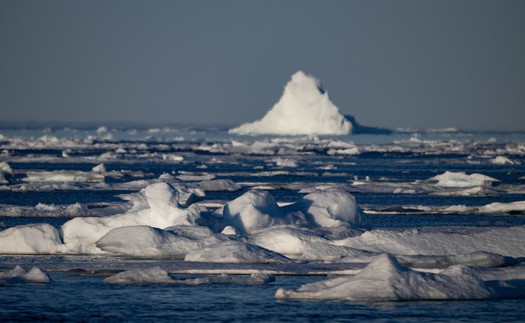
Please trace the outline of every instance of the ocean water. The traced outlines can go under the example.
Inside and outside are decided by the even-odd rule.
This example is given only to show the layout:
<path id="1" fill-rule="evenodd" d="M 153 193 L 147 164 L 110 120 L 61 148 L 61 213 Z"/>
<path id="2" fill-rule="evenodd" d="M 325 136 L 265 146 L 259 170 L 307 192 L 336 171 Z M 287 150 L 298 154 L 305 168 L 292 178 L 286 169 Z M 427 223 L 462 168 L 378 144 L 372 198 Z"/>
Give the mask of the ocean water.
<path id="1" fill-rule="evenodd" d="M 198 179 L 210 178 L 231 180 L 242 187 L 234 191 L 208 191 L 200 200 L 210 211 L 254 188 L 269 190 L 279 204 L 291 203 L 317 187 L 342 185 L 355 196 L 358 203 L 369 216 L 372 228 L 398 230 L 411 228 L 458 229 L 470 227 L 493 228 L 525 225 L 525 210 L 521 207 L 487 209 L 487 205 L 525 201 L 525 133 L 395 133 L 391 135 L 361 135 L 313 138 L 299 137 L 255 137 L 231 135 L 221 128 L 113 128 L 79 127 L 75 128 L 5 127 L 0 130 L 0 161 L 6 161 L 14 172 L 9 184 L 0 186 L 0 230 L 33 223 L 48 223 L 58 228 L 75 216 L 101 216 L 100 210 L 126 205 L 125 195 L 136 193 L 163 174 Z M 277 275 L 275 282 L 259 285 L 215 284 L 192 286 L 170 285 L 113 285 L 102 282 L 108 275 L 130 267 L 148 267 L 152 260 L 133 260 L 108 256 L 86 257 L 42 255 L 1 255 L 0 270 L 10 269 L 18 264 L 28 268 L 37 266 L 49 273 L 53 282 L 46 284 L 0 284 L 0 321 L 263 321 L 453 321 L 464 322 L 525 321 L 525 300 L 375 302 L 357 303 L 337 301 L 277 301 L 274 296 L 278 288 L 295 289 L 306 283 L 322 280 L 325 276 L 290 269 L 287 275 Z M 481 173 L 498 180 L 474 193 L 463 188 L 437 187 L 429 178 L 447 172 Z M 85 178 L 72 181 L 31 180 L 28 174 L 58 171 L 90 173 L 92 168 L 103 163 L 106 171 L 103 181 L 92 182 Z M 180 260 L 156 260 L 155 265 L 178 269 Z M 170 275 L 181 278 L 195 277 L 174 270 Z M 507 157 L 508 163 L 502 163 L 497 157 Z"/>

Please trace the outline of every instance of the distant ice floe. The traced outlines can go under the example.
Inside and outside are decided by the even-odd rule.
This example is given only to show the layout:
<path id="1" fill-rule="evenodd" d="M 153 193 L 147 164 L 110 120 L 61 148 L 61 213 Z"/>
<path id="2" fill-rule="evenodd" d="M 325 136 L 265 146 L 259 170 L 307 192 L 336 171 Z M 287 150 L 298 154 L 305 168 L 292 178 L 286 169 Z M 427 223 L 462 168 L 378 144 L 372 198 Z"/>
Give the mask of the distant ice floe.
<path id="1" fill-rule="evenodd" d="M 519 165 L 520 163 L 512 160 L 507 157 L 503 156 L 498 156 L 493 159 L 490 160 L 491 163 L 497 165 Z"/>
<path id="2" fill-rule="evenodd" d="M 105 176 L 99 172 L 66 171 L 31 171 L 26 174 L 27 177 L 23 179 L 28 182 L 70 182 L 91 183 L 104 182 Z"/>
<path id="3" fill-rule="evenodd" d="M 14 269 L 6 271 L 0 271 L 0 285 L 6 284 L 21 283 L 48 283 L 52 281 L 48 274 L 41 270 L 40 268 L 36 267 L 31 268 L 31 270 L 27 271 L 20 266 L 16 266 Z"/>
<path id="4" fill-rule="evenodd" d="M 133 269 L 124 271 L 108 277 L 104 279 L 104 283 L 115 284 L 159 284 L 182 285 L 224 284 L 257 285 L 269 283 L 275 281 L 275 276 L 261 273 L 254 273 L 250 275 L 229 275 L 223 274 L 221 275 L 195 278 L 179 279 L 173 279 L 166 270 L 162 269 L 159 267 L 152 267 L 154 268 L 140 269 Z"/>
<path id="5" fill-rule="evenodd" d="M 282 97 L 262 119 L 251 123 L 244 124 L 236 128 L 230 130 L 231 133 L 242 134 L 266 134 L 289 135 L 342 135 L 349 134 L 352 130 L 352 124 L 340 113 L 338 109 L 331 101 L 319 81 L 313 77 L 298 70 L 292 77 L 285 87 Z"/>
<path id="6" fill-rule="evenodd" d="M 355 275 L 339 277 L 304 285 L 295 290 L 278 289 L 275 295 L 277 299 L 306 299 L 358 301 L 400 301 L 423 300 L 459 300 L 525 297 L 525 288 L 518 284 L 513 286 L 512 282 L 498 281 L 483 281 L 474 270 L 463 266 L 453 266 L 438 274 L 420 272 L 401 266 L 394 257 L 384 254 L 379 256 L 365 268 Z"/>
<path id="7" fill-rule="evenodd" d="M 436 186 L 445 187 L 471 187 L 478 186 L 489 185 L 493 182 L 498 182 L 499 180 L 490 177 L 485 175 L 479 174 L 472 174 L 468 175 L 463 172 L 452 172 L 448 171 L 440 175 L 435 176 L 429 179 L 429 181 L 437 181 Z"/>
<path id="8" fill-rule="evenodd" d="M 4 185 L 9 184 L 14 175 L 13 171 L 9 164 L 5 162 L 0 162 L 0 185 Z"/>

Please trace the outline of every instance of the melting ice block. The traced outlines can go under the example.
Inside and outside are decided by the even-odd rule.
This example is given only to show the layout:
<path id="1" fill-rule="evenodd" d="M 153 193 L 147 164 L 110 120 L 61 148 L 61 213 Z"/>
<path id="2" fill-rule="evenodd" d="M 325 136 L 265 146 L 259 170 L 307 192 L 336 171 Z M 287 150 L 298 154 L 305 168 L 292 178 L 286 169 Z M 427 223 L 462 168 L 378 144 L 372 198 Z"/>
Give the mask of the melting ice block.
<path id="1" fill-rule="evenodd" d="M 338 109 L 331 101 L 322 86 L 319 80 L 298 70 L 292 77 L 285 87 L 282 97 L 262 119 L 251 123 L 247 123 L 230 130 L 231 133 L 242 134 L 264 134 L 287 135 L 342 135 L 349 134 L 352 130 L 352 124 L 340 113 Z"/>

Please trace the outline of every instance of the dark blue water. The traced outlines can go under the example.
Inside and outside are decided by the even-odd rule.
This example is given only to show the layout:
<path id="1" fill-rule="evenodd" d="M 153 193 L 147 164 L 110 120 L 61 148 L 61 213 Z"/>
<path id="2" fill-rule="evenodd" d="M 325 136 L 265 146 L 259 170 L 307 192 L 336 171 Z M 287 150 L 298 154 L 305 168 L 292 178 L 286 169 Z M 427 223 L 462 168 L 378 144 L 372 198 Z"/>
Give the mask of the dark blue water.
<path id="1" fill-rule="evenodd" d="M 72 321 L 76 322 L 97 321 L 152 321 L 173 322 L 181 321 L 212 322 L 344 322 L 350 321 L 417 322 L 516 322 L 525 320 L 525 300 L 407 302 L 371 303 L 358 303 L 315 301 L 278 301 L 273 297 L 278 287 L 297 288 L 303 284 L 323 279 L 322 277 L 280 276 L 272 284 L 249 286 L 226 284 L 191 286 L 154 285 L 113 285 L 105 284 L 102 277 L 75 276 L 60 272 L 50 274 L 53 280 L 50 284 L 16 285 L 0 286 L 0 321 Z"/>
<path id="2" fill-rule="evenodd" d="M 510 152 L 504 155 L 520 163 L 515 165 L 492 165 L 484 154 L 484 150 L 506 152 L 506 144 L 525 142 L 525 134 L 423 134 L 418 138 L 442 141 L 443 149 L 416 143 L 407 143 L 413 134 L 394 134 L 390 136 L 355 135 L 336 139 L 351 141 L 361 146 L 378 145 L 379 149 L 353 156 L 332 156 L 322 143 L 305 143 L 303 148 L 286 153 L 279 152 L 286 144 L 274 146 L 263 154 L 255 152 L 222 151 L 212 152 L 196 148 L 200 146 L 231 144 L 231 136 L 222 131 L 194 130 L 159 134 L 166 137 L 185 136 L 184 141 L 149 138 L 150 134 L 142 132 L 132 135 L 124 130 L 113 135 L 124 140 L 94 140 L 95 146 L 80 142 L 78 147 L 10 147 L 8 139 L 0 143 L 0 150 L 9 151 L 9 163 L 15 172 L 15 184 L 22 185 L 28 171 L 74 170 L 87 172 L 103 161 L 107 170 L 141 172 L 132 176 L 105 177 L 106 188 L 95 188 L 83 183 L 77 184 L 70 190 L 41 190 L 37 187 L 26 189 L 0 189 L 0 204 L 33 207 L 39 203 L 65 205 L 80 203 L 91 208 L 123 202 L 117 195 L 131 191 L 112 189 L 110 185 L 140 179 L 150 180 L 163 174 L 206 173 L 245 184 L 241 190 L 233 192 L 207 192 L 205 200 L 231 201 L 256 185 L 272 186 L 271 192 L 279 202 L 293 202 L 305 195 L 298 190 L 322 184 L 351 184 L 355 176 L 362 180 L 368 176 L 373 182 L 408 183 L 424 180 L 447 171 L 485 174 L 502 182 L 494 184 L 493 193 L 479 196 L 438 196 L 426 194 L 395 194 L 361 191 L 357 188 L 352 192 L 360 205 L 375 207 L 446 206 L 455 205 L 480 206 L 495 202 L 525 201 L 520 189 L 525 183 L 525 158 L 523 154 Z M 266 285 L 248 286 L 221 284 L 194 286 L 153 285 L 111 285 L 103 283 L 103 277 L 74 275 L 59 271 L 49 271 L 53 281 L 48 284 L 0 284 L 0 321 L 123 321 L 302 322 L 337 322 L 360 321 L 403 322 L 525 322 L 525 300 L 513 300 L 359 303 L 323 301 L 276 301 L 274 295 L 277 288 L 295 289 L 304 284 L 324 279 L 318 276 L 278 276 L 275 282 Z M 371 226 L 378 229 L 424 227 L 490 227 L 525 225 L 525 216 L 521 214 L 437 214 L 406 210 L 400 214 L 370 214 Z M 0 270 L 12 268 L 14 264 L 21 263 L 28 269 L 33 265 L 64 264 L 64 259 L 42 255 L 38 257 L 6 256 L 0 259 Z M 63 217 L 7 217 L 0 207 L 0 230 L 18 225 L 44 222 L 59 227 L 70 218 Z M 184 156 L 184 161 L 173 163 L 140 157 L 141 154 L 159 154 L 168 153 Z M 135 153 L 124 154 L 113 160 L 99 160 L 100 155 L 114 151 L 118 145 L 132 146 Z M 52 134 L 84 138 L 87 134 L 96 135 L 96 129 L 69 135 L 67 130 L 55 130 Z M 294 160 L 298 167 L 278 167 L 273 160 L 278 157 Z M 392 146 L 398 140 L 405 142 L 402 150 L 381 151 L 381 145 Z M 267 138 L 241 137 L 233 138 L 239 140 L 268 142 Z M 448 149 L 448 144 L 457 145 L 454 140 L 464 142 L 463 150 Z M 12 129 L 3 134 L 18 136 L 22 130 Z M 73 160 L 61 159 L 64 148 Z M 29 134 L 37 138 L 43 134 L 35 129 Z M 505 185 L 512 185 L 516 190 L 506 191 Z M 273 171 L 288 172 L 272 176 Z M 497 141 L 488 141 L 492 137 L 497 137 Z M 321 169 L 333 165 L 335 169 Z"/>

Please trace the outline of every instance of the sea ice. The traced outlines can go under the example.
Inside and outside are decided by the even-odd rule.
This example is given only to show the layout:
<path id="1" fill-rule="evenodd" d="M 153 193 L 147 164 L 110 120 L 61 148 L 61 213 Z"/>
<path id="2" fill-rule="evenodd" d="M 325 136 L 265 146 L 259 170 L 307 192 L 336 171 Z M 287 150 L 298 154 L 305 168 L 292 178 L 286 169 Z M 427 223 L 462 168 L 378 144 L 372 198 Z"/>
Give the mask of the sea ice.
<path id="1" fill-rule="evenodd" d="M 276 263 L 289 261 L 288 259 L 279 254 L 255 245 L 234 240 L 232 241 L 224 241 L 202 248 L 194 250 L 188 253 L 185 258 L 186 261 L 202 262 L 247 263 Z"/>
<path id="2" fill-rule="evenodd" d="M 149 185 L 144 191 L 144 197 L 148 204 L 144 204 L 143 200 L 139 199 L 132 209 L 126 213 L 105 217 L 94 217 L 76 218 L 69 221 L 64 224 L 61 229 L 64 242 L 69 250 L 74 253 L 99 253 L 100 249 L 95 246 L 95 242 L 111 230 L 120 227 L 140 225 L 145 225 L 163 229 L 170 226 L 179 225 L 193 225 L 200 215 L 200 211 L 196 208 L 192 206 L 185 208 L 181 207 L 178 200 L 179 195 L 176 189 L 170 184 L 164 182 L 160 182 Z"/>
<path id="3" fill-rule="evenodd" d="M 243 234 L 248 234 L 256 230 L 266 228 L 273 225 L 280 224 L 288 224 L 293 223 L 295 219 L 287 215 L 277 204 L 274 198 L 269 192 L 260 190 L 251 190 L 234 200 L 229 202 L 222 208 L 215 212 L 218 218 L 223 222 L 225 226 L 230 226 L 236 229 Z"/>
<path id="4" fill-rule="evenodd" d="M 358 205 L 354 196 L 345 190 L 337 188 L 335 188 L 318 191 L 308 194 L 294 204 L 288 207 L 290 210 L 303 212 L 309 222 L 322 227 L 334 227 L 345 223 L 358 228 L 368 228 L 369 222 L 367 217 Z"/>
<path id="5" fill-rule="evenodd" d="M 0 254 L 52 254 L 64 251 L 64 247 L 58 230 L 54 227 L 48 224 L 28 224 L 9 228 L 0 232 Z"/>
<path id="6" fill-rule="evenodd" d="M 129 226 L 116 228 L 108 232 L 96 242 L 96 246 L 102 250 L 123 256 L 141 258 L 160 258 L 183 259 L 189 252 L 219 243 L 220 241 L 228 239 L 227 236 L 214 234 L 207 227 L 182 225 L 169 227 L 165 229 L 154 228 L 149 226 L 141 225 L 143 226 Z"/>
<path id="7" fill-rule="evenodd" d="M 32 182 L 73 182 L 92 183 L 103 182 L 105 177 L 103 174 L 96 172 L 69 171 L 68 171 L 63 170 L 59 171 L 31 171 L 26 173 L 27 177 L 22 180 Z"/>
<path id="8" fill-rule="evenodd" d="M 333 188 L 321 191 L 316 191 L 305 196 L 293 204 L 283 207 L 279 207 L 270 193 L 266 191 L 258 190 L 249 191 L 238 198 L 229 202 L 215 213 L 225 226 L 231 226 L 244 235 L 275 225 L 294 224 L 310 227 L 335 227 L 346 224 L 359 228 L 366 228 L 368 224 L 367 218 L 355 201 L 355 197 L 341 189 Z"/>
<path id="9" fill-rule="evenodd" d="M 398 230 L 378 229 L 364 232 L 362 235 L 331 242 L 337 245 L 346 246 L 356 249 L 400 255 L 463 255 L 481 251 L 516 258 L 525 257 L 525 226 L 516 226 L 512 227 L 501 227 L 479 228 L 470 227 L 464 228 L 429 228 Z"/>
<path id="10" fill-rule="evenodd" d="M 4 283 L 49 283 L 51 280 L 48 274 L 44 272 L 38 267 L 33 267 L 29 272 L 17 265 L 14 269 L 7 271 L 0 271 L 0 285 Z"/>
<path id="11" fill-rule="evenodd" d="M 265 134 L 288 135 L 340 135 L 349 134 L 352 130 L 352 124 L 340 113 L 338 109 L 331 101 L 322 86 L 319 80 L 298 70 L 292 77 L 285 87 L 284 92 L 281 98 L 265 116 L 261 119 L 252 123 L 244 124 L 236 128 L 230 130 L 231 133 L 242 134 Z"/>
<path id="12" fill-rule="evenodd" d="M 504 156 L 498 156 L 493 159 L 492 159 L 489 161 L 493 164 L 500 165 L 515 165 L 520 163 L 516 161 L 514 161 Z"/>
<path id="13" fill-rule="evenodd" d="M 322 233 L 317 229 L 310 229 L 288 225 L 276 225 L 257 232 L 250 236 L 249 241 L 254 244 L 281 254 L 289 258 L 299 260 L 320 260 L 331 261 L 339 259 L 346 256 L 355 260 L 364 258 L 367 263 L 369 257 L 375 255 L 375 253 L 332 244 L 328 239 L 321 237 Z M 350 233 L 352 228 L 347 228 Z M 353 234 L 359 234 L 362 232 L 357 232 Z"/>
<path id="14" fill-rule="evenodd" d="M 236 191 L 241 189 L 241 186 L 233 181 L 229 179 L 213 179 L 211 180 L 207 180 L 199 182 L 198 185 L 202 190 L 207 191 Z"/>
<path id="15" fill-rule="evenodd" d="M 440 175 L 435 176 L 429 179 L 429 181 L 436 181 L 436 186 L 445 187 L 465 187 L 484 186 L 489 185 L 493 182 L 498 182 L 498 180 L 485 175 L 475 173 L 468 175 L 463 172 L 453 172 L 447 171 Z"/>
<path id="16" fill-rule="evenodd" d="M 0 185 L 7 184 L 9 184 L 11 179 L 13 178 L 14 174 L 12 169 L 8 163 L 3 161 L 1 162 L 0 163 Z"/>
<path id="17" fill-rule="evenodd" d="M 168 284 L 173 283 L 173 279 L 169 276 L 168 272 L 164 270 L 159 267 L 152 267 L 154 268 L 142 269 L 133 269 L 121 272 L 114 275 L 108 277 L 104 279 L 104 282 L 112 284 Z"/>
<path id="18" fill-rule="evenodd" d="M 223 284 L 254 285 L 265 284 L 275 281 L 275 276 L 261 273 L 254 273 L 250 275 L 228 275 L 224 274 L 216 276 L 208 276 L 196 278 L 176 279 L 170 277 L 167 271 L 158 267 L 154 267 L 152 268 L 127 270 L 108 277 L 104 279 L 104 283 L 117 284 L 160 284 L 183 285 Z"/>
<path id="19" fill-rule="evenodd" d="M 457 300 L 499 298 L 525 296 L 525 288 L 509 286 L 503 282 L 485 282 L 478 277 L 475 272 L 464 266 L 454 266 L 438 274 L 419 272 L 401 266 L 394 257 L 384 254 L 379 256 L 365 268 L 355 275 L 351 276 L 344 276 L 304 285 L 296 290 L 277 289 L 276 298 L 281 299 L 309 299 L 332 300 L 361 301 L 399 301 L 422 300 Z"/>

